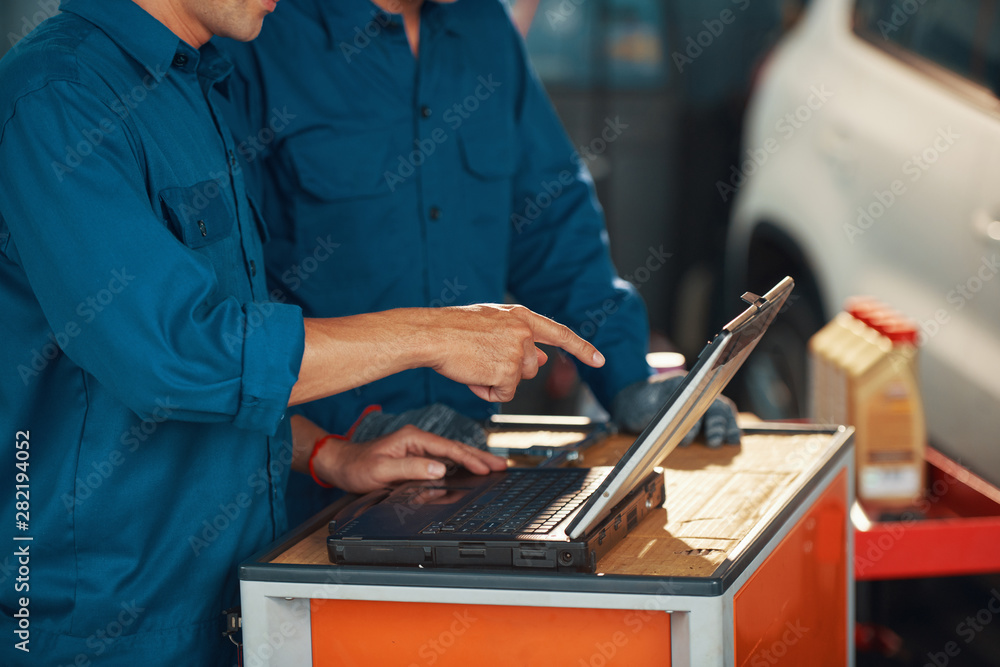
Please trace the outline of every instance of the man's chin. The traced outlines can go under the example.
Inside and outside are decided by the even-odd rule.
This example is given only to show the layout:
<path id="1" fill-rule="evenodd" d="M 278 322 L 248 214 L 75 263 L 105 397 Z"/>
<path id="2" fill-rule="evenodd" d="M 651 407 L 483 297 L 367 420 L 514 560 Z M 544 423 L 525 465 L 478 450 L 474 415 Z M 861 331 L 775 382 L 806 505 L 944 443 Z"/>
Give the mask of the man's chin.
<path id="1" fill-rule="evenodd" d="M 236 41 L 247 42 L 254 40 L 261 32 L 263 25 L 263 21 L 258 21 L 252 25 L 246 26 L 241 26 L 240 28 L 217 33 L 219 37 L 224 37 L 232 39 Z"/>

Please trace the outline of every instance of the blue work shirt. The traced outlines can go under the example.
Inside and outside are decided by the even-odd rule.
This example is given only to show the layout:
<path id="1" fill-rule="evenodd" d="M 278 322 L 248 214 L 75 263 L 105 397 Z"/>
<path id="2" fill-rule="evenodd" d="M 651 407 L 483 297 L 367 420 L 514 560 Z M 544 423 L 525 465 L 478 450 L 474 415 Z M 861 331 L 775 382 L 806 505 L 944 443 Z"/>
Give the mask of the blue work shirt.
<path id="1" fill-rule="evenodd" d="M 305 342 L 300 308 L 268 301 L 258 220 L 247 198 L 236 146 L 218 111 L 232 65 L 211 44 L 195 50 L 130 0 L 70 0 L 0 62 L 0 406 L 4 536 L 0 665 L 234 665 L 236 649 L 222 636 L 222 610 L 238 602 L 237 564 L 285 530 L 283 496 L 291 455 L 285 411 Z M 15 648 L 20 610 L 29 614 L 28 653 Z M 22 545 L 29 549 L 24 586 L 15 583 Z M 15 499 L 14 482 L 20 472 L 28 493 Z M 15 527 L 15 511 L 27 507 L 22 525 Z"/>
<path id="2" fill-rule="evenodd" d="M 256 165 L 272 242 L 265 248 L 270 282 L 310 317 L 340 316 L 402 307 L 441 306 L 504 301 L 507 292 L 524 305 L 569 326 L 599 347 L 608 363 L 600 370 L 579 365 L 582 376 L 606 408 L 621 388 L 647 377 L 648 324 L 644 306 L 634 287 L 617 277 L 610 256 L 604 220 L 588 171 L 575 152 L 529 62 L 521 39 L 498 0 L 464 0 L 452 4 L 422 3 L 418 59 L 412 53 L 399 15 L 387 14 L 367 0 L 283 0 L 255 42 L 241 44 L 226 40 L 221 46 L 232 53 L 236 67 L 233 99 L 241 102 L 232 125 Z M 355 390 L 302 407 L 304 414 L 333 432 L 344 433 L 367 405 L 379 404 L 390 413 L 441 402 L 475 418 L 485 418 L 493 408 L 465 387 L 424 368 L 380 380 Z M 296 115 L 293 129 L 273 131 L 275 110 Z M 296 485 L 313 483 L 295 475 L 288 495 L 291 509 Z"/>

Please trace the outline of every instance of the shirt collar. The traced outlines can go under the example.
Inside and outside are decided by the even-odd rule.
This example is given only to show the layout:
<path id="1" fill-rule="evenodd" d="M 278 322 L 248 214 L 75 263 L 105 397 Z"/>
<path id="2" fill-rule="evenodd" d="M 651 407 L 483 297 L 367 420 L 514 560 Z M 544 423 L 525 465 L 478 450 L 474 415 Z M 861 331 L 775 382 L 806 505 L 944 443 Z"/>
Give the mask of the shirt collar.
<path id="1" fill-rule="evenodd" d="M 147 70 L 157 81 L 161 80 L 174 62 L 175 56 L 182 54 L 189 60 L 191 68 L 196 69 L 201 76 L 217 81 L 223 79 L 233 68 L 212 44 L 206 44 L 199 53 L 132 0 L 62 0 L 60 9 L 74 14 L 95 25 Z"/>
<path id="2" fill-rule="evenodd" d="M 462 22 L 458 19 L 458 15 L 455 7 L 458 3 L 442 3 L 431 0 L 427 0 L 423 5 L 422 19 L 429 22 L 428 23 L 432 28 L 432 33 L 437 31 L 448 32 L 454 34 L 460 34 L 463 26 Z"/>

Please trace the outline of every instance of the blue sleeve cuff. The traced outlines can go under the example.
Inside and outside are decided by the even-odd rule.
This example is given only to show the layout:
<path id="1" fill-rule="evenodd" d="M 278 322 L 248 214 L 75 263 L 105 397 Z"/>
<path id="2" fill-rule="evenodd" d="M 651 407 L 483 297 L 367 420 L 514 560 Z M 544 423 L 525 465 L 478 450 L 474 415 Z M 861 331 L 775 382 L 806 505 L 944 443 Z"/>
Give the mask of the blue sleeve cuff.
<path id="1" fill-rule="evenodd" d="M 244 337 L 242 389 L 239 408 L 234 420 L 234 425 L 245 430 L 262 431 L 272 436 L 277 432 L 284 418 L 292 388 L 297 380 L 304 349 L 304 324 L 301 309 L 296 306 L 274 303 L 249 303 L 244 306 L 246 325 Z"/>

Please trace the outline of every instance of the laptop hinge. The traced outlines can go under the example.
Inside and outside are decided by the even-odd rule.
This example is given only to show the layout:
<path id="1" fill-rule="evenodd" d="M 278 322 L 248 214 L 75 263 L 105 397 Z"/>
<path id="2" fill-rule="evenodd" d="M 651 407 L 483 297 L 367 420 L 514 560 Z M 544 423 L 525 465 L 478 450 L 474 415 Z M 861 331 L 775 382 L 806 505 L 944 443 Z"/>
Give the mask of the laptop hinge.
<path id="1" fill-rule="evenodd" d="M 758 310 L 764 306 L 767 302 L 764 298 L 751 292 L 745 292 L 741 297 L 742 300 L 748 304 L 755 306 Z"/>

